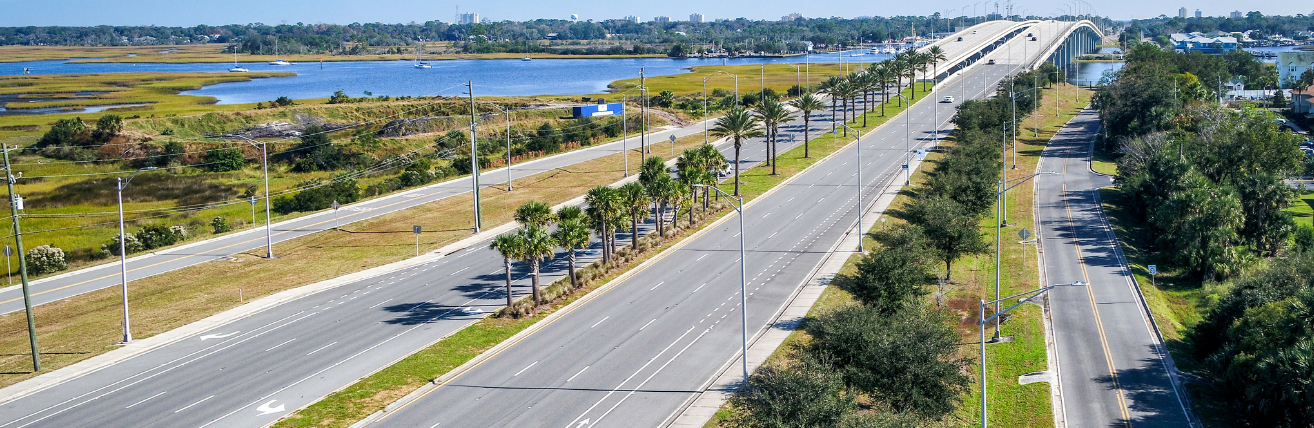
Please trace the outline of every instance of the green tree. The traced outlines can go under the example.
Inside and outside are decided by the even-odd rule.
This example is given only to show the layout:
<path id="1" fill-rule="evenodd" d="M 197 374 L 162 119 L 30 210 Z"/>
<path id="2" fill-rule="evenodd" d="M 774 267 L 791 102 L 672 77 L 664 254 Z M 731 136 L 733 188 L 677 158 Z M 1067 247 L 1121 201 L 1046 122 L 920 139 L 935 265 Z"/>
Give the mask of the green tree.
<path id="1" fill-rule="evenodd" d="M 909 308 L 890 316 L 884 316 L 877 309 L 859 305 L 853 305 L 824 314 L 803 327 L 813 337 L 806 349 L 818 360 L 827 362 L 840 372 L 851 391 L 862 393 L 898 412 L 911 412 L 930 419 L 938 419 L 953 412 L 969 382 L 965 369 L 971 360 L 956 357 L 960 339 L 943 314 L 919 308 Z"/>
<path id="2" fill-rule="evenodd" d="M 111 138 L 118 135 L 123 130 L 123 118 L 115 114 L 103 114 L 97 121 L 96 127 L 93 134 L 98 141 L 107 141 Z"/>
<path id="3" fill-rule="evenodd" d="M 84 122 L 79 118 L 58 119 L 44 135 L 31 147 L 34 149 L 72 144 L 80 138 L 85 136 L 88 131 Z"/>
<path id="4" fill-rule="evenodd" d="M 1295 226 L 1291 214 L 1284 210 L 1291 205 L 1290 199 L 1295 192 L 1281 179 L 1271 174 L 1261 173 L 1242 179 L 1237 188 L 1240 199 L 1244 221 L 1240 236 L 1257 250 L 1273 255 L 1287 240 Z"/>
<path id="5" fill-rule="evenodd" d="M 514 214 L 514 219 L 526 227 L 530 226 L 547 227 L 553 220 L 553 215 L 551 209 L 547 204 L 540 201 L 529 201 L 517 208 Z"/>
<path id="6" fill-rule="evenodd" d="M 623 212 L 623 207 L 620 193 L 616 189 L 603 185 L 599 185 L 589 190 L 585 196 L 585 202 L 588 206 L 585 212 L 597 228 L 597 232 L 602 239 L 603 249 L 603 264 L 610 263 L 611 255 L 615 248 L 615 239 L 614 234 L 615 222 Z"/>
<path id="7" fill-rule="evenodd" d="M 760 106 L 755 114 L 755 118 L 762 123 L 766 133 L 769 155 L 768 157 L 772 166 L 772 175 L 777 175 L 777 158 L 778 154 L 776 146 L 779 132 L 779 126 L 793 119 L 793 116 L 785 106 L 774 98 L 768 97 L 763 100 Z"/>
<path id="8" fill-rule="evenodd" d="M 639 182 L 632 181 L 623 185 L 617 189 L 617 193 L 620 206 L 623 207 L 631 221 L 631 248 L 638 249 L 638 234 L 637 229 L 640 210 L 645 210 L 650 200 L 648 196 L 647 189 Z"/>
<path id="9" fill-rule="evenodd" d="M 735 107 L 715 122 L 715 127 L 709 132 L 716 137 L 729 137 L 733 143 L 734 151 L 734 178 L 735 184 L 734 195 L 739 197 L 739 169 L 741 148 L 745 140 L 762 136 L 763 132 L 750 113 L 739 107 Z"/>
<path id="10" fill-rule="evenodd" d="M 844 391 L 844 379 L 834 368 L 805 359 L 789 365 L 769 364 L 758 368 L 749 378 L 745 388 L 730 398 L 730 404 L 735 409 L 729 426 L 744 428 L 795 428 L 838 427 L 846 417 L 857 410 L 856 398 Z"/>
<path id="11" fill-rule="evenodd" d="M 874 309 L 883 316 L 888 316 L 907 307 L 921 303 L 921 298 L 928 293 L 924 287 L 934 278 L 927 260 L 933 260 L 929 242 L 918 226 L 902 225 L 874 234 L 881 246 L 859 260 L 854 273 L 843 277 L 839 284 L 865 305 Z"/>
<path id="12" fill-rule="evenodd" d="M 553 257 L 556 244 L 545 228 L 535 225 L 530 225 L 518 231 L 522 245 L 521 258 L 529 264 L 531 272 L 532 293 L 535 309 L 542 304 L 540 289 L 540 267 L 543 260 Z"/>
<path id="13" fill-rule="evenodd" d="M 1173 257 L 1176 263 L 1205 278 L 1231 274 L 1236 267 L 1237 255 L 1234 246 L 1240 242 L 1239 231 L 1244 223 L 1243 207 L 1235 191 L 1228 187 L 1218 187 L 1197 171 L 1191 170 L 1182 181 L 1182 191 L 1173 193 L 1155 212 L 1151 220 L 1166 232 L 1157 237 L 1159 247 L 1173 249 Z"/>
<path id="14" fill-rule="evenodd" d="M 971 216 L 962 205 L 950 199 L 937 196 L 926 198 L 918 198 L 907 207 L 907 215 L 909 222 L 922 228 L 936 257 L 945 264 L 945 281 L 951 281 L 952 263 L 964 255 L 985 253 L 989 247 L 982 237 L 975 217 Z"/>
<path id="15" fill-rule="evenodd" d="M 520 235 L 516 232 L 510 232 L 495 237 L 490 243 L 490 248 L 498 252 L 503 256 L 504 260 L 505 280 L 507 308 L 511 308 L 513 304 L 511 267 L 511 260 L 523 258 L 523 254 L 524 244 Z"/>
<path id="16" fill-rule="evenodd" d="M 590 239 L 589 229 L 584 222 L 584 217 L 580 216 L 568 217 L 558 223 L 557 228 L 551 235 L 556 244 L 566 250 L 569 276 L 572 288 L 579 288 L 576 272 L 576 259 L 575 250 L 588 247 Z M 578 211 L 578 207 L 571 206 L 562 208 L 574 208 Z"/>
<path id="17" fill-rule="evenodd" d="M 235 148 L 212 149 L 206 152 L 203 158 L 203 162 L 207 170 L 213 172 L 223 172 L 240 170 L 245 167 L 245 160 L 241 151 Z"/>
<path id="18" fill-rule="evenodd" d="M 804 158 L 810 158 L 809 144 L 810 138 L 810 120 L 812 112 L 825 109 L 824 103 L 819 99 L 810 93 L 806 93 L 789 103 L 801 112 L 805 123 L 804 129 L 805 133 L 804 142 L 804 150 L 805 148 Z"/>

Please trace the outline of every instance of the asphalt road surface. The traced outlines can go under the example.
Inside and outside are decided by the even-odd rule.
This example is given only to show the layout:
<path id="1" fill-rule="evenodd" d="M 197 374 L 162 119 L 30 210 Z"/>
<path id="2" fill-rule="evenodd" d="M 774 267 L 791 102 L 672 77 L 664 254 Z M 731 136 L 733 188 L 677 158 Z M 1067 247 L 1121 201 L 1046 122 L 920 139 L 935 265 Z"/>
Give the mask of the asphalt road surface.
<path id="1" fill-rule="evenodd" d="M 370 426 L 393 427 L 472 426 L 615 427 L 660 426 L 671 420 L 686 402 L 740 351 L 740 297 L 738 220 L 732 219 L 573 311 L 410 404 L 382 417 Z M 851 230 L 856 220 L 856 150 L 852 146 L 745 209 L 748 283 L 747 313 L 750 335 L 762 329 L 834 244 Z M 946 105 L 923 101 L 912 108 L 910 130 L 901 117 L 861 140 L 864 195 L 869 195 L 892 180 L 901 180 L 906 135 L 913 135 L 912 148 L 930 144 L 932 129 L 944 130 L 950 115 L 941 113 L 937 124 L 933 111 Z M 982 66 L 970 71 L 965 91 L 970 99 L 993 93 L 997 82 L 1021 61 L 1020 49 L 1011 60 L 1004 51 L 992 56 L 1000 65 Z M 944 92 L 958 92 L 953 81 Z"/>
<path id="2" fill-rule="evenodd" d="M 1068 427 L 1190 427 L 1184 402 L 1169 376 L 1171 358 L 1155 334 L 1139 295 L 1119 254 L 1098 200 L 1098 188 L 1111 185 L 1111 178 L 1091 172 L 1088 162 L 1091 146 L 1100 125 L 1095 111 L 1087 110 L 1061 129 L 1044 150 L 1039 169 L 1060 174 L 1038 176 L 1038 234 L 1042 240 L 1046 278 L 1052 284 L 1086 283 L 1082 285 L 1055 287 L 1049 294 L 1057 350 L 1062 408 Z"/>
<path id="3" fill-rule="evenodd" d="M 427 264 L 313 294 L 0 406 L 0 428 L 35 426 L 114 426 L 130 420 L 133 426 L 261 426 L 455 331 L 503 302 L 501 256 L 479 244 Z M 535 426 L 608 420 L 610 425 L 643 426 L 660 424 L 739 350 L 739 331 L 734 320 L 738 290 L 736 229 L 732 220 L 646 270 L 430 395 L 382 422 L 389 426 L 448 421 L 447 426 L 497 426 L 519 421 Z M 856 164 L 852 148 L 749 207 L 749 322 L 756 331 L 854 222 Z M 913 137 L 910 145 L 929 144 L 932 129 L 944 129 L 954 105 L 924 102 L 914 106 L 908 134 L 901 117 L 864 139 L 863 164 L 867 195 L 897 176 L 906 156 L 905 135 Z M 401 205 L 412 206 L 461 191 L 469 182 L 457 181 L 356 205 L 373 210 L 343 214 L 366 216 Z M 1011 62 L 1000 53 L 1000 65 L 976 67 L 964 80 L 969 99 L 994 92 L 995 83 L 1020 62 L 1020 50 Z M 332 219 L 324 214 L 309 217 L 299 233 L 310 233 Z M 744 158 L 762 160 L 762 144 L 748 144 Z M 258 233 L 245 235 L 254 249 L 264 240 Z M 561 275 L 560 255 L 546 273 Z M 812 124 L 819 129 L 830 128 L 819 113 Z M 521 278 L 515 289 L 523 295 L 526 280 Z M 492 172 L 484 183 L 495 182 L 499 173 Z M 792 124 L 783 133 L 799 131 Z"/>

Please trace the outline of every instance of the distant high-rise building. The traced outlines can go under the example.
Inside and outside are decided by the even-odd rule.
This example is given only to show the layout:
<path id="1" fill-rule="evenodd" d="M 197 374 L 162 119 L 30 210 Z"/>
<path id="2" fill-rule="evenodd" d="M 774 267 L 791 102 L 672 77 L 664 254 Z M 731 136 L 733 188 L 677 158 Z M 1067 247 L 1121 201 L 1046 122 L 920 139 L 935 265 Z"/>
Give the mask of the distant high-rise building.
<path id="1" fill-rule="evenodd" d="M 1200 19 L 1198 18 L 1202 18 L 1202 11 L 1198 9 L 1196 9 L 1195 14 L 1195 18 Z"/>
<path id="2" fill-rule="evenodd" d="M 672 20 L 667 16 L 657 16 L 653 18 L 652 22 L 664 23 L 668 23 Z"/>
<path id="3" fill-rule="evenodd" d="M 480 18 L 478 13 L 460 13 L 458 24 L 470 24 L 481 23 Z"/>
<path id="4" fill-rule="evenodd" d="M 703 23 L 704 21 L 704 17 L 702 14 L 698 13 L 694 13 L 689 16 L 689 21 L 695 23 Z"/>
<path id="5" fill-rule="evenodd" d="M 636 15 L 631 15 L 629 16 L 625 16 L 623 19 L 630 22 L 635 23 L 640 23 L 641 21 L 640 17 Z"/>
<path id="6" fill-rule="evenodd" d="M 1230 13 L 1230 18 L 1235 19 L 1241 19 L 1244 17 L 1242 13 L 1238 10 L 1239 11 L 1234 11 Z"/>
<path id="7" fill-rule="evenodd" d="M 1180 7 L 1178 13 L 1178 17 L 1181 18 L 1186 18 L 1188 13 L 1187 8 L 1183 7 Z"/>
<path id="8" fill-rule="evenodd" d="M 801 14 L 796 12 L 782 17 L 781 20 L 785 22 L 791 22 L 795 20 L 803 17 Z"/>

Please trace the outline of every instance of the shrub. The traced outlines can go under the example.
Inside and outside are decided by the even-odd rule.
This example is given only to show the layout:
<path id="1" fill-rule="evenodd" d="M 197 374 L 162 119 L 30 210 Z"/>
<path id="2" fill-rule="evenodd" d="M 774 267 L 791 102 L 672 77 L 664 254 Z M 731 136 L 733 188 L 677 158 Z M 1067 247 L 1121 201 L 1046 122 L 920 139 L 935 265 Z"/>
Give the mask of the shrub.
<path id="1" fill-rule="evenodd" d="M 136 237 L 141 243 L 143 250 L 147 250 L 164 247 L 172 245 L 185 238 L 185 232 L 180 226 L 168 227 L 161 225 L 149 225 L 136 232 Z"/>
<path id="2" fill-rule="evenodd" d="M 124 248 L 128 254 L 139 252 L 145 248 L 135 234 L 125 234 L 124 244 Z M 114 236 L 110 241 L 102 245 L 102 250 L 116 256 L 120 255 L 119 248 L 120 250 L 119 240 L 119 236 Z"/>
<path id="3" fill-rule="evenodd" d="M 227 232 L 231 230 L 231 228 L 226 220 L 223 216 L 216 216 L 211 220 L 210 225 L 212 229 L 214 234 L 219 234 Z"/>
<path id="4" fill-rule="evenodd" d="M 27 256 L 28 265 L 33 274 L 43 274 L 56 272 L 67 269 L 67 264 L 64 253 L 60 248 L 47 245 L 43 245 L 30 249 Z"/>
<path id="5" fill-rule="evenodd" d="M 291 196 L 285 196 L 274 199 L 271 209 L 281 214 L 287 214 L 292 212 L 321 210 L 329 207 L 334 199 L 342 204 L 346 204 L 357 201 L 362 191 L 355 180 L 347 178 L 337 180 L 325 186 L 321 180 L 313 180 L 301 183 L 299 187 L 311 187 Z"/>
<path id="6" fill-rule="evenodd" d="M 77 138 L 82 137 L 87 130 L 86 126 L 79 117 L 69 119 L 61 119 L 55 122 L 47 133 L 43 135 L 39 141 L 31 147 L 37 149 L 52 146 L 59 146 L 73 143 Z"/>
<path id="7" fill-rule="evenodd" d="M 280 96 L 275 100 L 271 102 L 272 105 L 276 105 L 280 107 L 296 105 L 291 99 L 286 96 Z"/>
<path id="8" fill-rule="evenodd" d="M 239 150 L 231 148 L 212 150 L 207 152 L 204 157 L 205 168 L 212 172 L 223 172 L 239 170 L 245 167 L 245 160 L 242 154 Z"/>

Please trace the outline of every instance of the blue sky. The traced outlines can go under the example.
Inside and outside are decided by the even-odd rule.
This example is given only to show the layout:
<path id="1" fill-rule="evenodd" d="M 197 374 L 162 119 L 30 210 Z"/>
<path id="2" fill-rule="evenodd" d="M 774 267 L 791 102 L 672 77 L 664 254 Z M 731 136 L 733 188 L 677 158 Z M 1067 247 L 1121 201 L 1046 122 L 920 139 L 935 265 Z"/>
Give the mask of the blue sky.
<path id="1" fill-rule="evenodd" d="M 799 12 L 806 16 L 862 16 L 923 15 L 953 9 L 952 14 L 960 14 L 964 5 L 970 10 L 973 4 L 965 0 L 936 0 L 911 2 L 856 0 L 807 1 L 763 0 L 668 0 L 655 2 L 560 0 L 554 1 L 508 0 L 455 1 L 449 0 L 234 0 L 212 1 L 118 0 L 0 0 L 0 26 L 53 25 L 148 25 L 177 26 L 239 24 L 258 22 L 269 24 L 287 23 L 420 22 L 432 20 L 451 21 L 457 6 L 464 12 L 476 12 L 487 18 L 518 20 L 538 18 L 568 18 L 572 14 L 579 14 L 580 18 L 600 20 L 638 14 L 646 22 L 656 15 L 670 16 L 674 20 L 685 20 L 691 12 L 703 13 L 708 19 L 722 18 L 777 19 L 792 12 Z M 1102 14 L 1116 19 L 1145 18 L 1163 14 L 1174 16 L 1179 7 L 1187 7 L 1192 15 L 1197 7 L 1208 16 L 1224 16 L 1241 4 L 1233 0 L 1113 0 L 1100 2 L 1088 0 Z M 1314 3 L 1303 0 L 1262 1 L 1264 14 L 1314 13 Z M 1061 1 L 1015 0 L 1018 10 L 1027 9 L 1027 13 L 1052 15 Z"/>

